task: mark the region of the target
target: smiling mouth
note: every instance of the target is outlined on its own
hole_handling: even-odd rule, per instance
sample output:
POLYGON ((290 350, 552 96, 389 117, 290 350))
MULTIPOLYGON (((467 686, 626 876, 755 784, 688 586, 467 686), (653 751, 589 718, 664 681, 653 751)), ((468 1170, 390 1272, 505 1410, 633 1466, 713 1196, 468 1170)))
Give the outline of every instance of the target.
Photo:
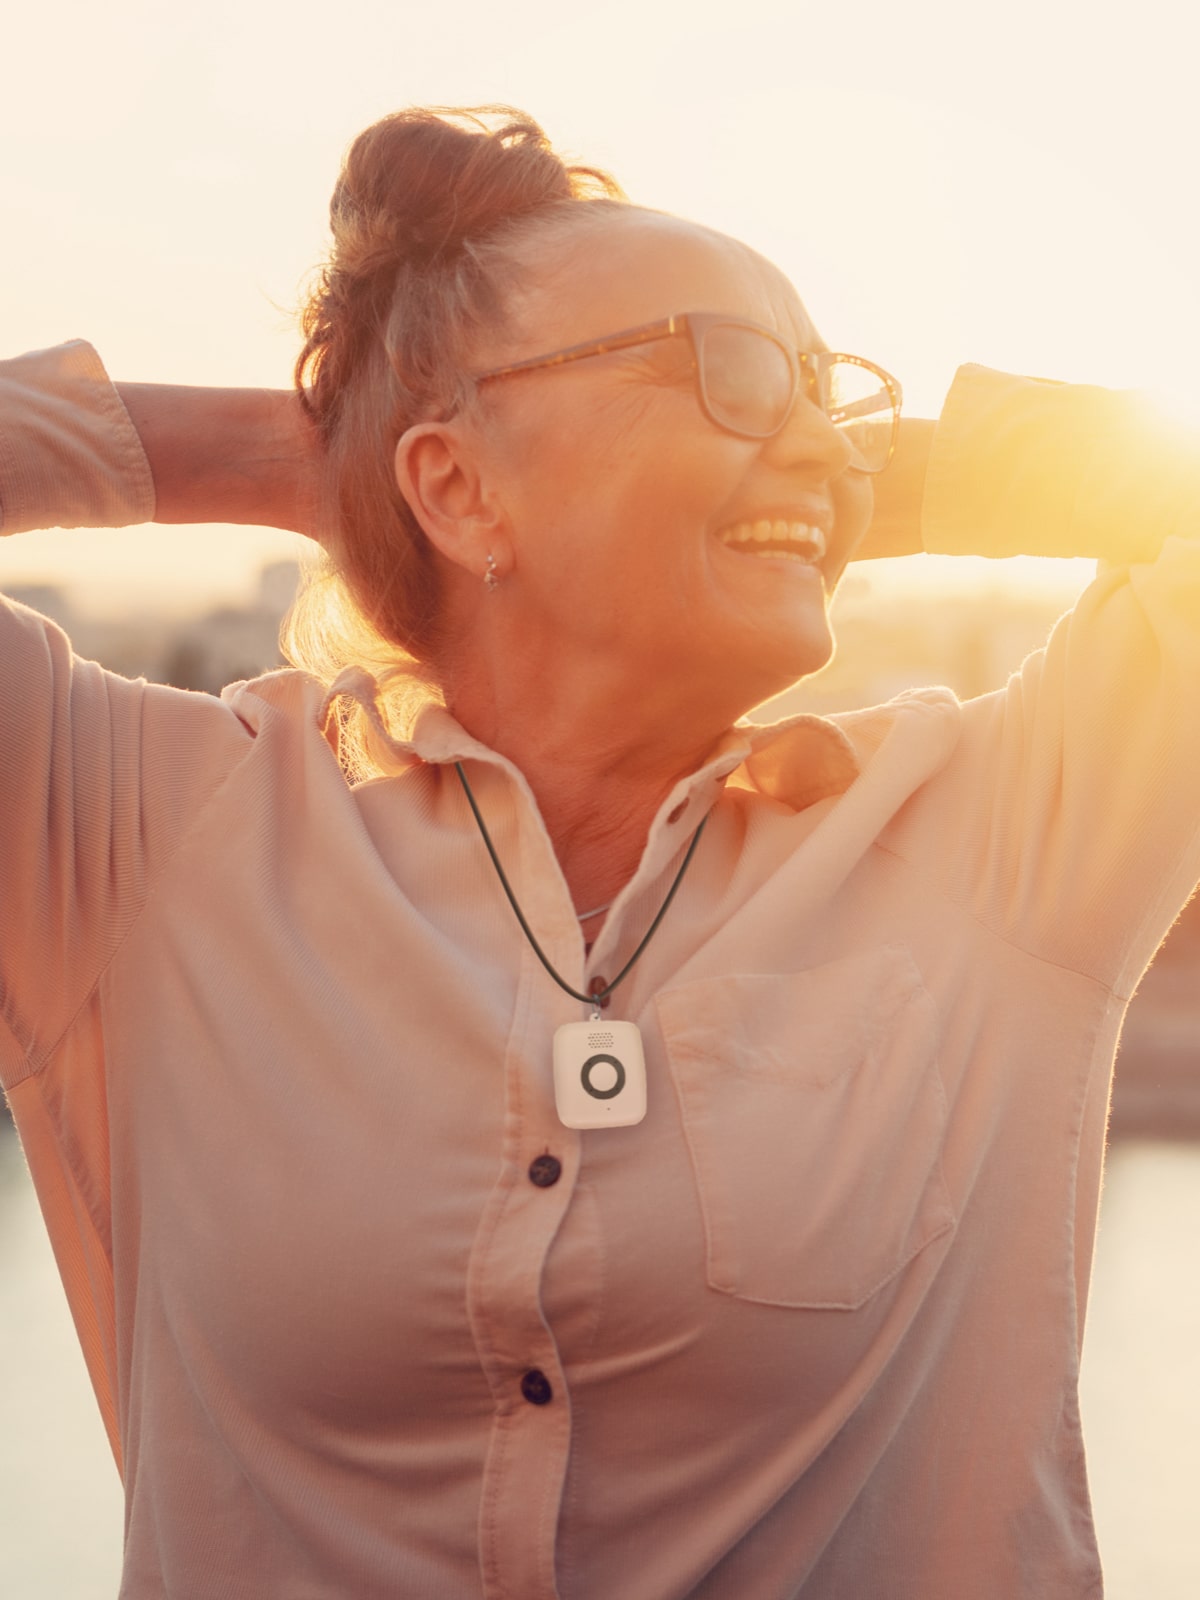
POLYGON ((760 519, 735 524, 720 531, 717 535, 719 542, 734 552, 776 559, 791 559, 807 565, 817 565, 826 553, 826 539, 822 528, 801 522, 760 519))

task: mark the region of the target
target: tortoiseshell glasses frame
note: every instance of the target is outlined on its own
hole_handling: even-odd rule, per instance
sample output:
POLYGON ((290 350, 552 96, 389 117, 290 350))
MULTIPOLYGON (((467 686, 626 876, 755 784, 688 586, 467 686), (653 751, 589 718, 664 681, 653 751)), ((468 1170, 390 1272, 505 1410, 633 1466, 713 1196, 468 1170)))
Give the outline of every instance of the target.
POLYGON ((859 458, 850 465, 868 475, 883 471, 894 453, 902 401, 901 384, 891 375, 867 359, 841 352, 798 350, 757 322, 719 314, 691 312, 674 315, 587 342, 474 375, 477 384, 562 365, 684 335, 691 343, 698 401, 707 417, 718 427, 739 437, 766 440, 784 429, 803 382, 806 398, 849 436, 859 458))

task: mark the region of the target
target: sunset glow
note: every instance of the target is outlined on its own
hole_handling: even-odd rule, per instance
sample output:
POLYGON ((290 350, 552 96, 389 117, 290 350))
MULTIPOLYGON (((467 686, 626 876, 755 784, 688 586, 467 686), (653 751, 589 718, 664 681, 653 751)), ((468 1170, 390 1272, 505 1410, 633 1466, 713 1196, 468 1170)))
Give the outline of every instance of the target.
MULTIPOLYGON (((353 0, 331 19, 313 3, 249 8, 221 0, 196 13, 164 13, 142 0, 121 0, 99 11, 77 4, 25 10, 6 25, 7 91, 0 109, 0 180, 10 232, 3 270, 2 348, 13 352, 81 334, 92 339, 118 378, 284 385, 297 343, 288 312, 322 247, 325 206, 342 149, 360 127, 398 104, 508 101, 532 110, 562 149, 615 170, 633 199, 705 221, 747 240, 791 274, 830 344, 865 354, 902 378, 909 412, 933 416, 961 360, 1062 379, 1179 391, 1200 426, 1200 247, 1194 218, 1188 53, 1172 36, 1167 0, 1140 7, 1136 46, 1123 29, 1075 26, 1076 7, 1016 4, 995 37, 947 4, 811 9, 757 0, 730 19, 676 21, 621 0, 596 21, 535 0, 502 14, 469 1, 448 30, 435 13, 353 0)), ((30 536, 0 545, 0 582, 67 582, 101 610, 147 604, 170 610, 245 593, 261 561, 299 548, 298 541, 265 530, 146 530, 30 536)), ((1079 587, 1084 570, 1031 567, 1013 581, 1079 587)), ((960 562, 923 563, 920 584, 976 582, 960 562)))

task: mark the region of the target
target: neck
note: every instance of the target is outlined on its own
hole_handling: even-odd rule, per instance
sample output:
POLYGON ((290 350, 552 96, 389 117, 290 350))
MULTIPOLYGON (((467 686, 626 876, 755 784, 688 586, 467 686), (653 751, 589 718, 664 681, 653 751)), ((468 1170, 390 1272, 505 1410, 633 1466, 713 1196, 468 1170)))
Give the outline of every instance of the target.
MULTIPOLYGON (((549 677, 518 692, 513 683, 501 694, 489 681, 460 681, 447 696, 448 707, 468 732, 513 762, 529 782, 578 913, 609 903, 636 871, 653 818, 676 783, 700 766, 737 713, 722 721, 719 711, 697 720, 694 707, 658 703, 646 689, 626 695, 567 696, 559 680, 549 677)), ((600 918, 585 925, 585 936, 592 937, 600 918)))

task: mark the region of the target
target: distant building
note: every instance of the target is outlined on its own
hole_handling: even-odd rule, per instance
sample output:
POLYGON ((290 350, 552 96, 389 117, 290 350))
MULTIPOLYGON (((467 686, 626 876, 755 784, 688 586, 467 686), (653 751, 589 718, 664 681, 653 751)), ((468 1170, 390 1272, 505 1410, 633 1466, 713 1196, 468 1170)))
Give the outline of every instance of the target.
POLYGON ((1118 1056, 1110 1119, 1110 1134, 1112 1138, 1137 1137, 1179 1140, 1200 1140, 1200 900, 1197 896, 1185 910, 1146 975, 1129 1010, 1118 1056))
POLYGON ((274 561, 261 570, 256 600, 249 605, 216 607, 172 633, 161 664, 161 679, 177 687, 217 694, 229 682, 252 678, 283 664, 278 644, 281 621, 296 595, 300 567, 293 561, 274 561))
POLYGON ((68 597, 63 589, 55 585, 32 583, 7 586, 5 592, 7 597, 49 618, 69 633, 73 624, 78 620, 68 597))

